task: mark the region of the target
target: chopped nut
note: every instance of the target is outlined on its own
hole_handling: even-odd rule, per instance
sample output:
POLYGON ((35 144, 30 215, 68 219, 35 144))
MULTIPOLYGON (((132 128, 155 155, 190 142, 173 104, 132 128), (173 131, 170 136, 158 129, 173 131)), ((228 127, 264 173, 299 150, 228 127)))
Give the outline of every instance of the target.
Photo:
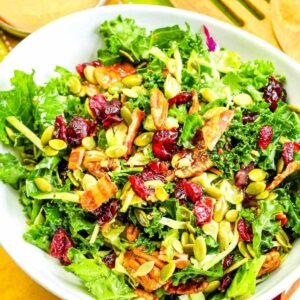
POLYGON ((260 277, 265 274, 268 273, 270 273, 274 271, 280 266, 281 262, 280 257, 280 253, 276 250, 272 249, 274 250, 272 250, 266 254, 266 258, 259 272, 258 277, 260 277))
POLYGON ((138 228, 133 224, 131 224, 126 227, 126 238, 129 242, 133 242, 137 240, 138 237, 140 232, 138 228))

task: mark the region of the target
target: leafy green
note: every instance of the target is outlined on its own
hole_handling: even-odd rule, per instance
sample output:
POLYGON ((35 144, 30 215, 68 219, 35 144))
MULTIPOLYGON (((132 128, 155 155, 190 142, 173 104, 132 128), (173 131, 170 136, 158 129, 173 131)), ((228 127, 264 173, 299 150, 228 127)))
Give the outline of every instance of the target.
POLYGON ((138 247, 141 246, 145 247, 146 251, 150 253, 151 253, 157 249, 157 245, 154 243, 149 239, 145 237, 141 234, 139 234, 139 236, 137 240, 136 241, 135 240, 134 247, 138 247))
POLYGON ((258 257, 261 253, 261 244, 265 236, 269 236, 268 235, 273 237, 280 229, 280 223, 275 219, 275 215, 280 212, 283 212, 284 208, 277 200, 263 200, 258 202, 259 210, 259 214, 256 218, 252 223, 253 237, 253 249, 258 257))
POLYGON ((184 147, 189 149, 194 147, 192 144, 192 139, 196 133, 197 129, 198 129, 203 126, 203 121, 200 116, 199 114, 195 113, 191 115, 188 115, 184 123, 181 135, 180 136, 178 144, 184 146, 184 147))
POLYGON ((33 123, 32 108, 32 102, 35 95, 37 87, 34 81, 34 72, 28 74, 22 71, 15 71, 14 75, 11 79, 12 89, 5 91, 0 91, 0 140, 7 145, 9 141, 6 135, 5 130, 6 117, 11 116, 16 116, 20 120, 27 126, 31 128, 33 123))
POLYGON ((187 118, 188 115, 186 107, 183 103, 182 105, 172 105, 168 112, 169 116, 174 117, 178 120, 179 123, 183 124, 187 118))
POLYGON ((266 257, 262 256, 258 258, 255 258, 247 262, 239 268, 233 280, 226 293, 226 298, 243 299, 247 298, 255 293, 255 288, 256 278, 260 270, 263 263, 266 257))
POLYGON ((131 299, 136 297, 132 290, 128 287, 124 281, 124 277, 117 275, 102 262, 97 262, 93 259, 89 259, 83 256, 80 252, 75 249, 69 251, 73 263, 66 267, 66 270, 75 274, 81 279, 86 287, 93 296, 97 299, 102 300, 125 299, 131 299))
POLYGON ((10 184, 13 188, 17 189, 19 185, 20 180, 25 178, 27 174, 27 173, 26 169, 22 166, 18 159, 12 154, 10 153, 0 154, 0 155, 0 180, 1 180, 5 183, 10 184))
POLYGON ((24 233, 23 237, 26 241, 34 245, 47 252, 49 251, 50 247, 50 240, 51 230, 48 226, 40 225, 33 225, 24 233))

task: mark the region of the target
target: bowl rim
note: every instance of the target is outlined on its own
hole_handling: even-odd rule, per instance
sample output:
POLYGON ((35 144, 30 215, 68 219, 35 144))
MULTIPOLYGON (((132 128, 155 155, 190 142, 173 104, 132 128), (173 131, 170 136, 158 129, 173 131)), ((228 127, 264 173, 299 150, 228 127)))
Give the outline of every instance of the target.
MULTIPOLYGON (((54 26, 62 25, 69 20, 75 19, 79 16, 99 13, 100 14, 106 12, 124 14, 129 10, 137 12, 147 11, 150 15, 158 11, 164 13, 171 13, 177 17, 183 17, 197 19, 203 23, 213 23, 217 26, 230 33, 242 36, 251 42, 258 44, 261 49, 271 53, 286 64, 290 68, 300 75, 300 64, 290 57, 269 43, 254 35, 230 24, 202 14, 181 9, 157 5, 135 4, 113 5, 96 7, 87 9, 64 16, 49 23, 43 26, 31 34, 18 44, 4 59, 0 65, 0 70, 10 63, 10 58, 22 45, 30 44, 32 39, 36 39, 46 30, 54 26)), ((6 243, 3 235, 0 230, 0 241, 1 245, 6 252, 21 269, 31 278, 51 293, 63 299, 74 299, 74 293, 69 289, 61 289, 45 275, 45 272, 42 277, 38 270, 30 267, 30 263, 23 259, 16 253, 20 252, 12 246, 14 244, 6 243)), ((277 285, 267 291, 262 295, 256 296, 254 300, 260 300, 271 299, 281 293, 293 283, 297 279, 300 274, 300 265, 294 269, 277 285)))

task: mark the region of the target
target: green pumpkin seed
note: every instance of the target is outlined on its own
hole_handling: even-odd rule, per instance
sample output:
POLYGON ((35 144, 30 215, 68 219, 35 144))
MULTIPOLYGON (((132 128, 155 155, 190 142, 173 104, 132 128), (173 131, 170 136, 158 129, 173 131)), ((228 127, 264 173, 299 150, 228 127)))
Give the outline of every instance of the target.
POLYGON ((235 263, 225 270, 224 273, 225 274, 229 273, 237 269, 244 264, 250 259, 248 258, 244 258, 239 261, 235 263))
POLYGON ((87 150, 92 150, 96 147, 96 143, 94 139, 95 138, 88 136, 90 137, 86 137, 82 139, 82 146, 87 150))
POLYGON ((286 142, 290 142, 290 140, 286 137, 284 136, 280 136, 279 140, 279 144, 280 142, 283 146, 286 142))
POLYGON ((142 77, 140 74, 132 74, 134 75, 130 75, 123 78, 122 82, 126 87, 131 88, 135 86, 140 86, 142 83, 143 78, 142 77))
POLYGON ((214 107, 210 109, 204 113, 203 117, 207 120, 211 119, 213 117, 222 113, 228 109, 224 107, 214 107))
POLYGON ((228 210, 228 205, 224 198, 220 198, 216 203, 214 207, 214 211, 213 218, 218 223, 222 221, 225 215, 228 210))
POLYGON ((49 146, 46 146, 44 149, 44 151, 45 155, 51 157, 56 156, 59 152, 60 151, 56 150, 49 146))
POLYGON ((254 101, 253 103, 252 97, 248 94, 244 93, 240 93, 242 94, 239 94, 233 97, 233 102, 238 106, 244 107, 248 106, 253 105, 254 101))
POLYGON ((154 122, 152 116, 153 115, 147 115, 147 116, 144 122, 143 121, 143 126, 145 130, 150 131, 156 131, 156 126, 155 128, 154 122))
POLYGON ((89 81, 90 83, 97 84, 97 82, 94 74, 95 72, 95 67, 89 65, 85 67, 84 71, 84 75, 88 82, 89 81))
POLYGON ((137 92, 134 91, 134 90, 126 88, 123 88, 122 91, 122 93, 126 96, 130 98, 134 98, 134 99, 138 98, 138 96, 137 92))
POLYGON ((193 233, 190 233, 189 238, 190 243, 195 243, 195 237, 193 233))
POLYGON ((81 87, 82 86, 80 81, 77 77, 73 76, 71 77, 70 78, 68 84, 69 88, 71 92, 71 93, 76 94, 80 93, 81 87))
POLYGON ((293 104, 288 104, 288 108, 292 111, 298 114, 300 114, 300 107, 297 106, 293 104))
POLYGON ((161 269, 160 276, 160 281, 162 282, 166 282, 173 274, 176 268, 176 265, 174 261, 171 261, 161 269))
POLYGON ((258 200, 267 199, 269 196, 270 192, 266 190, 256 196, 257 201, 258 200))
POLYGON ((137 220, 140 224, 141 226, 145 227, 149 227, 150 225, 150 223, 146 213, 142 210, 137 208, 134 209, 134 214, 137 220))
POLYGON ((231 209, 233 210, 230 210, 226 213, 225 218, 227 221, 231 222, 235 222, 237 220, 239 212, 238 214, 238 211, 235 209, 231 209))
POLYGON ((284 231, 280 231, 275 234, 275 235, 277 242, 284 248, 291 249, 292 247, 292 246, 289 241, 289 239, 285 232, 284 231))
POLYGON ((53 139, 49 141, 49 146, 55 150, 58 150, 59 151, 67 148, 67 143, 60 139, 53 139))
POLYGON ((186 226, 187 229, 190 233, 195 234, 196 232, 196 231, 192 225, 188 222, 187 221, 186 226))
POLYGON ((282 157, 278 160, 277 167, 277 174, 283 173, 282 172, 283 170, 285 165, 284 162, 283 158, 282 157))
POLYGON ((243 200, 243 192, 233 184, 232 184, 227 180, 222 180, 222 181, 219 188, 222 194, 223 194, 223 198, 228 202, 232 204, 238 204, 242 202, 243 200))
POLYGON ((12 142, 14 142, 16 137, 16 136, 14 132, 11 128, 6 126, 5 129, 7 135, 12 142))
POLYGON ((219 225, 218 240, 220 246, 220 250, 223 251, 225 251, 229 246, 233 237, 233 235, 230 222, 226 221, 221 221, 219 225))
POLYGON ((250 195, 257 195, 261 193, 265 190, 266 186, 266 183, 264 182, 251 182, 246 189, 246 193, 248 193, 250 195))
POLYGON ((161 201, 165 201, 165 200, 169 199, 169 195, 163 187, 159 186, 158 186, 156 187, 155 188, 155 195, 157 199, 161 201))
POLYGON ((186 221, 190 220, 190 217, 193 216, 192 210, 191 212, 188 208, 187 208, 183 206, 179 206, 178 211, 179 215, 181 216, 182 220, 186 221))
POLYGON ((195 258, 200 262, 206 257, 207 251, 205 240, 202 236, 198 236, 195 241, 194 248, 193 246, 194 254, 195 258))
POLYGON ((121 118, 122 117, 125 123, 129 126, 131 124, 132 120, 132 113, 129 109, 129 108, 125 106, 121 106, 123 107, 120 109, 121 118))
POLYGON ((50 192, 52 191, 52 187, 50 183, 44 178, 35 178, 34 181, 35 184, 40 191, 45 192, 50 192))
POLYGON ((253 249, 252 245, 248 243, 246 245, 248 251, 251 256, 251 257, 255 258, 256 256, 255 251, 253 249))
POLYGON ((85 174, 80 170, 78 169, 74 171, 73 174, 73 175, 75 179, 76 180, 80 182, 81 182, 85 174))
POLYGON ((109 86, 108 90, 109 94, 114 95, 118 94, 120 93, 122 88, 123 88, 123 84, 121 82, 117 82, 109 86))
POLYGON ((271 192, 268 197, 267 199, 270 200, 275 200, 278 196, 278 194, 274 192, 271 192))
POLYGON ((218 289, 220 285, 220 281, 217 280, 209 282, 208 286, 205 288, 204 292, 209 293, 213 292, 218 289))
POLYGON ((187 255, 192 256, 194 253, 194 244, 185 244, 184 246, 183 244, 184 253, 189 254, 187 255))
POLYGON ((202 229, 204 233, 210 236, 215 240, 217 240, 217 237, 219 229, 219 223, 213 220, 210 221, 212 222, 207 223, 202 226, 202 229))
POLYGON ((68 171, 70 172, 67 172, 67 175, 70 180, 74 186, 79 187, 80 185, 79 183, 75 178, 72 172, 68 171))
POLYGON ((82 84, 80 91, 77 95, 80 97, 85 97, 87 93, 87 87, 83 85, 82 84))
POLYGON ((84 190, 88 190, 90 189, 97 184, 97 179, 93 176, 89 174, 85 174, 82 179, 82 182, 81 183, 84 190))
POLYGON ((155 264, 155 262, 153 261, 148 261, 139 266, 139 268, 137 270, 133 275, 134 277, 138 277, 147 275, 153 268, 155 264))
POLYGON ((187 232, 183 232, 181 236, 181 243, 183 246, 187 244, 189 244, 189 234, 187 232))
POLYGON ((127 151, 127 147, 123 145, 118 145, 114 146, 111 146, 107 148, 105 152, 107 156, 111 157, 112 158, 119 158, 125 155, 127 151))
POLYGON ((51 139, 53 135, 54 131, 54 129, 55 129, 53 125, 51 125, 47 127, 42 134, 41 139, 42 145, 44 145, 44 146, 48 144, 48 143, 51 139))
POLYGON ((136 140, 135 138, 134 143, 136 146, 143 147, 151 143, 153 138, 154 133, 152 132, 145 132, 136 137, 136 140))
POLYGON ((216 199, 220 199, 223 195, 221 191, 217 188, 213 186, 205 186, 207 187, 203 187, 204 191, 210 196, 216 199))
POLYGON ((249 252, 245 243, 246 242, 240 241, 238 244, 238 246, 239 250, 244 257, 250 259, 252 258, 250 253, 249 252))
POLYGON ((215 92, 211 89, 207 88, 202 88, 200 92, 202 96, 207 102, 211 102, 217 99, 218 97, 215 92))
POLYGON ((257 182, 262 181, 266 178, 267 174, 264 170, 256 168, 252 170, 248 173, 248 175, 251 181, 253 181, 257 182))
POLYGON ((178 239, 173 239, 172 244, 172 245, 174 249, 177 253, 181 254, 185 251, 183 251, 183 247, 181 243, 178 239))

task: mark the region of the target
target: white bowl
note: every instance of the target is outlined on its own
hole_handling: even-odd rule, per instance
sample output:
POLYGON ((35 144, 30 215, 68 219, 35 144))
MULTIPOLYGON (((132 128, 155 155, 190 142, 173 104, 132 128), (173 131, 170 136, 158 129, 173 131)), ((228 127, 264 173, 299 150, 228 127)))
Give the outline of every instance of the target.
MULTIPOLYGON (((201 31, 203 23, 208 26, 219 44, 231 50, 239 52, 244 59, 261 58, 270 60, 276 65, 276 72, 287 75, 287 87, 290 103, 299 104, 300 66, 290 58, 267 43, 237 28, 206 16, 181 10, 158 6, 136 5, 119 5, 92 9, 73 14, 62 18, 42 28, 28 37, 11 52, 0 66, 1 81, 0 88, 9 87, 8 83, 14 69, 20 69, 26 71, 36 70, 36 81, 42 83, 53 74, 54 66, 59 65, 74 70, 74 66, 78 63, 91 60, 96 58, 96 50, 104 44, 95 31, 103 21, 114 18, 120 14, 127 17, 134 18, 138 24, 144 26, 150 30, 159 27, 177 24, 183 27, 187 21, 194 31, 201 31)), ((75 276, 67 272, 59 265, 58 261, 42 251, 24 241, 22 235, 26 229, 25 218, 18 200, 18 194, 6 185, 0 184, 0 238, 2 245, 19 266, 40 284, 59 297, 65 299, 92 299, 75 276)), ((258 286, 255 296, 250 299, 263 300, 268 300, 273 298, 294 282, 300 275, 300 245, 299 240, 285 262, 268 280, 258 286)), ((2 147, 0 151, 8 151, 2 147)))

